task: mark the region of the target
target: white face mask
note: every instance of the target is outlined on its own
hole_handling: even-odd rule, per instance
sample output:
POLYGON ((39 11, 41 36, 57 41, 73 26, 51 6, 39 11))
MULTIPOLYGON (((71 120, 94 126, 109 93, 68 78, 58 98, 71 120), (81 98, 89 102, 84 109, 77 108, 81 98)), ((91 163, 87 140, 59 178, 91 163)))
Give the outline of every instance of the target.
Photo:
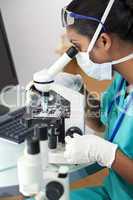
POLYGON ((94 62, 90 60, 90 53, 94 47, 95 44, 103 27, 103 25, 105 22, 115 1, 116 0, 110 0, 108 5, 102 17, 101 22, 102 23, 99 23, 98 27, 89 45, 87 52, 79 52, 76 57, 77 61, 78 64, 85 73, 89 76, 95 79, 100 80, 111 80, 112 78, 113 71, 112 67, 113 65, 121 63, 127 61, 131 59, 133 59, 133 53, 119 60, 106 63, 99 64, 94 62))
POLYGON ((128 61, 128 60, 133 59, 133 53, 129 55, 128 56, 116 61, 104 63, 101 64, 95 63, 94 62, 90 60, 88 52, 81 52, 76 56, 77 62, 78 64, 85 73, 89 76, 97 80, 110 80, 112 79, 113 71, 113 65, 128 61))
POLYGON ((89 76, 97 80, 111 80, 112 78, 112 65, 109 63, 98 64, 91 61, 89 57, 89 54, 86 52, 81 52, 76 56, 77 62, 78 64, 85 73, 89 76))

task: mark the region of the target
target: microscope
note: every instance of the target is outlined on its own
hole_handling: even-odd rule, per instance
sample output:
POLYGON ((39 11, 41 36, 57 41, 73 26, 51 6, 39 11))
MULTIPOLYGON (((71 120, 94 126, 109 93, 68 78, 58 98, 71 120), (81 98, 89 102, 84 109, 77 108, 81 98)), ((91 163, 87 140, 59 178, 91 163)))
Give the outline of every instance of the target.
POLYGON ((73 137, 73 134, 76 133, 82 135, 84 134, 84 108, 85 100, 84 95, 78 92, 66 87, 54 83, 54 79, 57 74, 76 56, 78 52, 75 47, 71 47, 68 51, 61 56, 49 69, 45 69, 41 71, 34 74, 33 81, 31 85, 27 89, 27 100, 28 100, 26 112, 23 118, 24 123, 28 128, 31 127, 36 126, 40 127, 47 126, 48 132, 48 159, 50 164, 68 164, 64 158, 65 142, 65 136, 69 136, 73 137), (34 100, 36 98, 31 98, 31 93, 37 95, 37 100, 35 103, 34 100))
POLYGON ((26 95, 26 109, 23 118, 22 123, 27 127, 33 130, 33 134, 27 138, 26 148, 22 157, 19 158, 18 163, 18 175, 20 192, 26 196, 31 196, 33 195, 40 200, 42 199, 53 200, 69 200, 69 170, 68 166, 70 163, 64 158, 65 142, 65 137, 68 136, 73 137, 73 134, 76 133, 80 135, 84 135, 84 120, 84 110, 85 99, 84 95, 79 92, 63 86, 54 82, 55 76, 75 57, 78 52, 76 48, 71 47, 67 52, 63 54, 61 58, 54 63, 53 66, 48 69, 43 70, 34 74, 33 81, 28 85, 26 95), (54 164, 58 168, 54 171, 54 164))

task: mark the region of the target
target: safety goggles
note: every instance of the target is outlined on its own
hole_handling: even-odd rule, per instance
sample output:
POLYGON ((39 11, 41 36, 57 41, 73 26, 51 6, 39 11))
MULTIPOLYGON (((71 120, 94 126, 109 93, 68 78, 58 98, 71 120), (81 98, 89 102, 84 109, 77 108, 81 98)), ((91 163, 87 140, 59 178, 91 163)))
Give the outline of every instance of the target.
POLYGON ((63 27, 67 27, 71 25, 74 25, 76 19, 77 20, 89 20, 97 22, 101 24, 102 24, 104 32, 105 30, 106 32, 106 29, 104 25, 101 21, 101 20, 98 19, 94 17, 81 15, 73 12, 68 11, 66 8, 66 7, 62 9, 61 15, 62 25, 63 27))

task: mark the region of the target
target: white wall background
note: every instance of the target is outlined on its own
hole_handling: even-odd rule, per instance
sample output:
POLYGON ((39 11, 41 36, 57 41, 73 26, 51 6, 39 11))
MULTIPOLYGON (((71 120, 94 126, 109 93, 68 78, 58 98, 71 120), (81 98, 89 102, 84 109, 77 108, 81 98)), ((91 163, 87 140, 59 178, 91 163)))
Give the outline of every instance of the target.
POLYGON ((60 35, 63 30, 61 27, 60 16, 61 8, 65 6, 71 0, 12 0, 0 0, 0 7, 2 11, 3 16, 9 41, 19 80, 21 85, 25 85, 28 81, 32 79, 32 74, 37 71, 45 67, 49 66, 55 61, 58 56, 55 53, 55 49, 58 44, 60 35))

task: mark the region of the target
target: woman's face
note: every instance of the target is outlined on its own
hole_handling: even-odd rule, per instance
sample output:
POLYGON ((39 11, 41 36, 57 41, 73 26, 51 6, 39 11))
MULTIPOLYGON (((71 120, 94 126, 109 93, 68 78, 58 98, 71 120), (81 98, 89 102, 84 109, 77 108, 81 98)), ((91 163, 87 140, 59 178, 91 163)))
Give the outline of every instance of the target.
MULTIPOLYGON (((94 48, 93 49, 90 54, 90 57, 94 62, 101 63, 107 62, 111 60, 110 55, 110 51, 109 51, 111 46, 110 42, 111 42, 109 38, 106 33, 104 34, 103 32, 99 38, 96 43, 94 48)), ((89 37, 79 34, 76 30, 71 28, 67 28, 67 36, 69 40, 79 51, 83 52, 87 52, 88 46, 89 48, 89 44, 91 40, 89 37)))

